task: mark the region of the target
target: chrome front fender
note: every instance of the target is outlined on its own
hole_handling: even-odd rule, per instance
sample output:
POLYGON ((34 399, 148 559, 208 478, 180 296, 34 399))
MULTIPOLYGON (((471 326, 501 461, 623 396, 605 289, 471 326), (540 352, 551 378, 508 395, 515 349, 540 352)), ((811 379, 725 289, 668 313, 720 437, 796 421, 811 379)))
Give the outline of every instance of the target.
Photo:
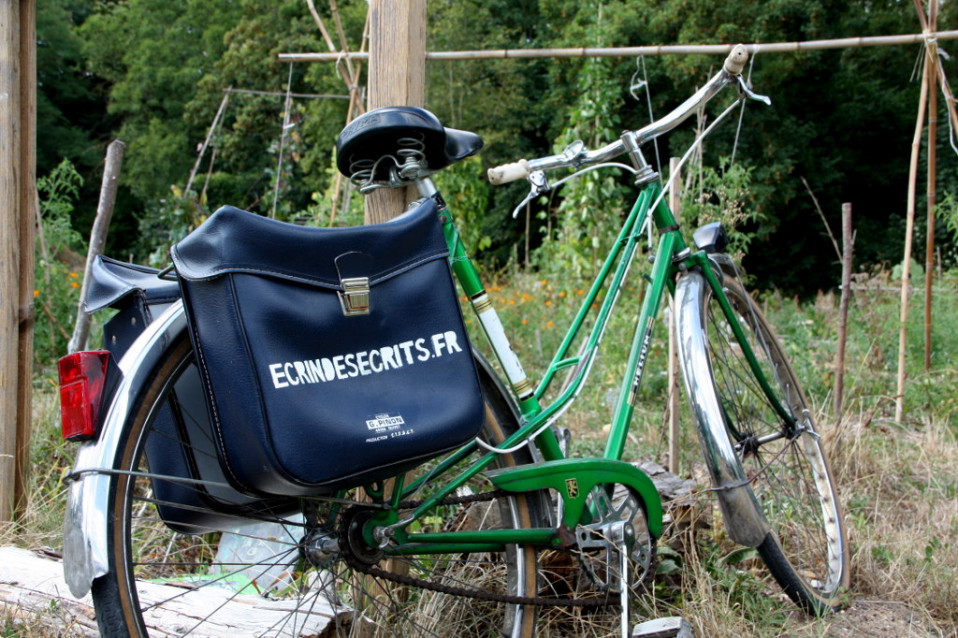
POLYGON ((98 438, 95 442, 84 443, 79 449, 70 480, 65 521, 63 547, 65 580, 74 596, 81 597, 89 592, 93 580, 107 573, 109 568, 107 511, 110 488, 110 474, 105 472, 114 465, 121 442, 121 437, 133 402, 148 381, 151 372, 171 343, 187 328, 181 300, 177 301, 147 327, 119 362, 123 376, 112 398, 98 438))
POLYGON ((719 400, 712 379, 711 363, 707 354, 703 301, 708 285, 703 275, 692 272, 682 277, 677 284, 675 295, 677 349, 686 392, 689 399, 701 444, 729 536, 738 543, 753 547, 760 545, 770 530, 761 507, 747 483, 747 479, 725 428, 719 400))

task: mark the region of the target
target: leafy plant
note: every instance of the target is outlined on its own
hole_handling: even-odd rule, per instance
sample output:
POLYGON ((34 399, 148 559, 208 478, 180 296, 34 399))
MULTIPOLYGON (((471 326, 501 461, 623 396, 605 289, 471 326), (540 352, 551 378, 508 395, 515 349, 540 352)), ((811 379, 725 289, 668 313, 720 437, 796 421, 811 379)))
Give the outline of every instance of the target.
MULTIPOLYGON (((579 279, 593 276, 601 264, 601 256, 605 254, 615 237, 616 225, 608 216, 626 208, 626 194, 630 191, 607 171, 593 171, 571 181, 562 189, 560 202, 555 212, 554 232, 547 233, 534 261, 539 269, 548 273, 559 273, 579 279)), ((613 75, 611 65, 603 60, 589 60, 584 64, 578 80, 578 98, 570 114, 568 127, 561 134, 556 144, 558 152, 575 141, 583 141, 588 148, 596 148, 618 137, 619 119, 617 111, 621 107, 620 82, 613 75)), ((546 223, 546 230, 554 226, 550 223, 546 223)))
POLYGON ((64 159, 53 171, 37 180, 40 212, 39 231, 37 235, 34 301, 37 313, 34 337, 34 357, 37 364, 47 366, 65 353, 77 311, 82 280, 85 246, 81 236, 71 225, 71 215, 83 180, 70 161, 64 159))
POLYGON ((750 189, 753 169, 740 163, 733 163, 729 157, 720 158, 718 168, 703 164, 691 172, 692 178, 688 180, 683 190, 682 209, 682 220, 690 229, 715 221, 721 221, 729 237, 728 252, 739 261, 746 251, 754 236, 754 227, 763 217, 755 207, 750 206, 752 198, 750 189))

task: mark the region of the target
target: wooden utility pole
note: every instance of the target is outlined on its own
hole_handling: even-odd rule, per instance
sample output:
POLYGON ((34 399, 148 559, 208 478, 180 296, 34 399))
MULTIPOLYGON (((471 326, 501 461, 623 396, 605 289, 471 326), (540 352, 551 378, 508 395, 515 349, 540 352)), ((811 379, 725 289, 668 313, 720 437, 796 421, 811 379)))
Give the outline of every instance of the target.
MULTIPOLYGON (((372 0, 370 4, 370 47, 368 93, 368 105, 370 109, 395 105, 423 106, 424 100, 426 37, 426 0, 372 0)), ((379 189, 366 197, 365 223, 379 223, 401 214, 408 202, 419 196, 413 189, 406 193, 390 189, 379 189)))
POLYGON ((12 522, 16 506, 24 500, 31 418, 33 339, 33 250, 36 208, 35 174, 36 70, 35 45, 35 0, 9 0, 0 4, 0 217, 0 361, 0 522, 12 522))

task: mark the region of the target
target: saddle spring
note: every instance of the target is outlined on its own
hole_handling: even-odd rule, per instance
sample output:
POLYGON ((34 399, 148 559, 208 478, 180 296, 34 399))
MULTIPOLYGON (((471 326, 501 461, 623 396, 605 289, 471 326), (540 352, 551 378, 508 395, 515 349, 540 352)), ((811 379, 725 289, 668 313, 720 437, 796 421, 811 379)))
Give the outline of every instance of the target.
MULTIPOLYGON (((425 143, 422 138, 412 137, 403 137, 396 140, 398 148, 395 155, 387 154, 382 156, 375 160, 369 159, 360 159, 349 163, 350 179, 361 191, 370 190, 376 175, 381 174, 380 165, 383 161, 390 160, 398 171, 398 178, 414 178, 421 170, 425 161, 425 143)), ((392 173, 389 180, 393 179, 392 173)))

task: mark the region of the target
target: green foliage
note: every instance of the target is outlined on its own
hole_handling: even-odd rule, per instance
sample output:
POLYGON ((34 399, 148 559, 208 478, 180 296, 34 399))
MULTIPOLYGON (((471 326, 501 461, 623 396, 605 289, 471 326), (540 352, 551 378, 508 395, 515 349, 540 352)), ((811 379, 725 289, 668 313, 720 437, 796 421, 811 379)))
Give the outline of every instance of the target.
MULTIPOLYGON (((278 52, 326 50, 304 2, 264 0, 39 0, 39 51, 41 168, 52 169, 61 157, 69 157, 87 178, 100 158, 97 142, 116 135, 128 143, 113 241, 114 252, 141 256, 163 251, 167 227, 182 227, 179 210, 192 205, 191 217, 228 203, 280 218, 298 218, 317 203, 314 193, 332 193, 334 175, 329 169, 335 137, 345 121, 346 99, 294 99, 280 158, 284 95, 232 94, 193 183, 186 188, 196 149, 208 132, 226 88, 333 95, 347 93, 336 64, 280 64, 278 52), (132 216, 147 220, 137 231, 132 216)), ((705 164, 714 166, 736 146, 738 160, 750 168, 749 189, 757 219, 743 226, 753 239, 745 263, 760 285, 805 294, 834 285, 838 274, 829 240, 808 223, 818 215, 801 179, 807 180, 834 228, 844 201, 856 208, 857 258, 861 264, 899 261, 905 196, 906 155, 918 92, 912 77, 915 50, 904 47, 871 47, 831 51, 759 54, 748 71, 756 89, 773 97, 773 107, 748 106, 741 130, 729 123, 709 139, 705 164)), ((434 50, 767 42, 915 32, 914 6, 885 0, 850 3, 810 0, 732 3, 707 0, 609 0, 584 2, 568 0, 443 0, 429 3, 428 48, 434 50)), ((483 166, 553 153, 556 140, 610 141, 622 127, 638 128, 648 121, 648 106, 658 117, 676 105, 719 66, 718 56, 649 57, 636 77, 636 59, 487 60, 428 62, 426 105, 448 125, 479 132, 486 141, 483 166), (630 81, 646 80, 652 105, 645 103, 645 88, 630 81)), ((588 176, 550 200, 532 205, 531 250, 546 244, 536 264, 588 273, 595 244, 604 245, 607 227, 586 210, 601 202, 603 215, 619 206, 617 177, 588 176)), ((481 259, 505 264, 527 229, 507 216, 525 192, 522 184, 489 190, 481 231, 481 259)), ((337 3, 345 34, 352 49, 359 49, 368 2, 345 0, 337 3)), ((693 138, 688 125, 661 139, 656 157, 679 155, 693 138)), ((92 219, 95 180, 88 180, 74 215, 74 226, 83 231, 92 219)), ((958 158, 940 152, 941 197, 958 186, 958 158)), ((730 92, 705 111, 706 122, 731 99, 730 92)), ((946 2, 940 21, 954 20, 957 9, 946 2)), ((330 27, 334 23, 325 2, 316 5, 330 27)))
POLYGON ((455 216, 464 244, 468 250, 481 252, 492 245, 491 228, 495 221, 485 214, 490 196, 488 183, 484 178, 482 162, 476 156, 437 174, 436 179, 437 186, 444 195, 447 205, 455 216))
POLYGON ((306 209, 295 217, 295 221, 312 226, 356 226, 364 224, 364 201, 356 188, 344 176, 337 181, 337 171, 335 157, 326 170, 328 174, 329 184, 325 191, 314 192, 311 197, 312 202, 306 209))
POLYGON ((241 4, 228 0, 129 0, 125 2, 99 2, 95 13, 77 30, 83 41, 88 70, 111 85, 108 111, 122 122, 116 134, 128 144, 121 182, 144 201, 155 200, 169 192, 170 185, 183 182, 191 166, 195 139, 202 139, 203 130, 184 119, 186 103, 197 93, 197 82, 223 54, 225 33, 242 15, 241 4))
POLYGON ((65 354, 76 316, 82 279, 83 257, 76 251, 85 251, 83 239, 71 226, 70 217, 83 180, 70 162, 64 159, 51 173, 37 179, 41 221, 37 242, 34 300, 37 318, 34 334, 34 360, 41 366, 49 365, 65 354))
MULTIPOLYGON (((596 170, 569 182, 562 190, 560 203, 555 213, 555 232, 546 236, 536 258, 536 263, 541 270, 552 273, 564 273, 578 279, 594 276, 618 232, 616 221, 621 211, 627 210, 627 199, 631 189, 625 188, 611 173, 596 170)), ((571 110, 568 128, 564 130, 557 143, 557 151, 580 139, 589 148, 597 148, 616 138, 619 127, 618 111, 622 100, 616 98, 618 84, 612 76, 612 67, 604 60, 590 60, 583 67, 579 77, 576 106, 571 110)))
POLYGON ((691 178, 683 187, 682 220, 686 228, 691 230, 710 222, 721 221, 729 237, 729 253, 739 261, 747 251, 747 247, 754 237, 754 228, 763 216, 752 204, 753 198, 750 189, 753 169, 740 163, 732 164, 729 158, 721 158, 719 167, 703 166, 691 172, 691 178))

